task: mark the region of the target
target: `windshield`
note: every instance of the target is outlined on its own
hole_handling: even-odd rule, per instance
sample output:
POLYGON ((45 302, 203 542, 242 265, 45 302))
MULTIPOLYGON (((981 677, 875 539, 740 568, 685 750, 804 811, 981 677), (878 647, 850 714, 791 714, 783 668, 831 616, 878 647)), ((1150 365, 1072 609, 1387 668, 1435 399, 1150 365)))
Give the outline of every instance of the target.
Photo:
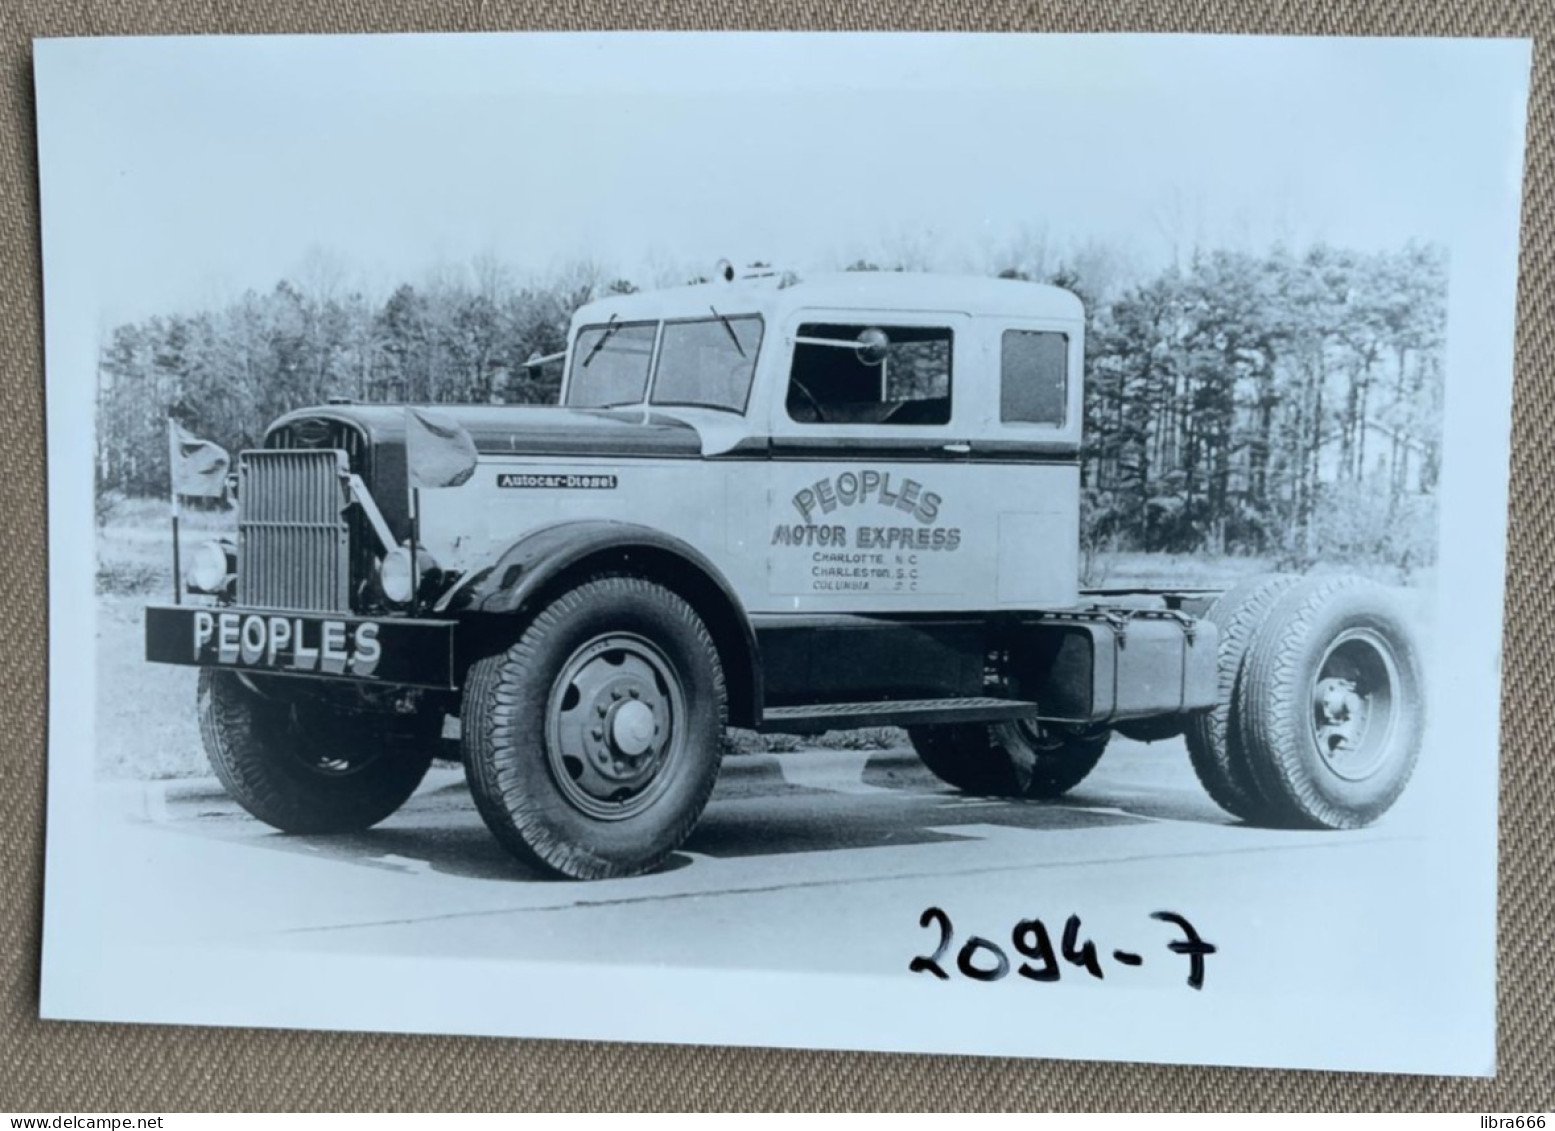
POLYGON ((664 328, 652 398, 652 404, 707 407, 740 413, 745 411, 762 334, 762 323, 760 317, 717 315, 705 320, 666 323, 664 328))
POLYGON ((644 400, 657 328, 657 323, 612 323, 588 327, 579 332, 572 353, 573 360, 565 402, 567 406, 600 408, 626 404, 639 404, 644 400))

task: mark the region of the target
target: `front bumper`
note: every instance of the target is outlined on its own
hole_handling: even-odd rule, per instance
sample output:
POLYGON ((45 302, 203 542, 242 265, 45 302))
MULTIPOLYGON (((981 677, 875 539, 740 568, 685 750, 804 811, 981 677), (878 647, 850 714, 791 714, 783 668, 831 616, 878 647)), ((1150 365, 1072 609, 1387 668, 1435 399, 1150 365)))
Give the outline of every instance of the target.
POLYGON ((351 616, 192 605, 148 607, 145 624, 145 656, 151 662, 227 669, 257 674, 356 681, 363 683, 455 690, 455 620, 351 616))

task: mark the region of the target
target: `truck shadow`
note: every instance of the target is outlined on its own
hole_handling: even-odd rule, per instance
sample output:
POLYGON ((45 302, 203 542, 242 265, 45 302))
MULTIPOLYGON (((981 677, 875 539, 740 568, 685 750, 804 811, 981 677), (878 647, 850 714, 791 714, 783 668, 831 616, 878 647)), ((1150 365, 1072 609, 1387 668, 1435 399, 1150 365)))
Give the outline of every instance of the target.
MULTIPOLYGON (((1064 838, 1150 823, 1183 827, 1236 825, 1182 772, 1152 758, 1129 759, 1111 768, 1105 760, 1094 777, 1060 800, 1039 801, 973 797, 944 786, 915 760, 873 755, 846 789, 817 789, 776 777, 721 782, 685 848, 658 871, 694 867, 694 856, 731 860, 795 857, 795 870, 803 870, 805 854, 980 840, 972 826, 992 826, 1064 838)), ((166 829, 247 844, 399 874, 434 873, 481 881, 533 884, 550 879, 507 853, 479 819, 461 774, 442 766, 396 817, 368 831, 328 838, 281 834, 261 828, 222 795, 201 795, 200 803, 174 804, 166 829)))
POLYGON ((711 805, 684 846, 686 851, 722 859, 745 858, 955 842, 979 839, 970 827, 991 825, 1059 834, 1142 822, 1123 813, 1096 813, 1064 806, 974 798, 952 792, 921 793, 904 791, 870 796, 875 804, 860 804, 864 797, 823 794, 806 797, 804 807, 792 806, 778 812, 763 812, 758 801, 730 801, 711 805), (967 826, 967 834, 957 833, 957 826, 967 826))
MULTIPOLYGON (((1074 804, 987 800, 952 791, 900 785, 861 793, 836 793, 790 786, 752 797, 715 797, 684 847, 658 873, 695 866, 694 855, 725 860, 795 857, 795 871, 806 867, 799 857, 840 851, 965 842, 982 838, 971 826, 993 826, 1063 836, 1148 823, 1149 819, 1115 809, 1104 811, 1074 804)), ((282 853, 331 860, 386 873, 433 873, 465 879, 527 884, 554 881, 509 855, 484 826, 460 782, 425 789, 401 812, 370 831, 327 837, 283 834, 261 828, 230 804, 189 817, 178 816, 165 827, 189 835, 244 842, 282 853)))

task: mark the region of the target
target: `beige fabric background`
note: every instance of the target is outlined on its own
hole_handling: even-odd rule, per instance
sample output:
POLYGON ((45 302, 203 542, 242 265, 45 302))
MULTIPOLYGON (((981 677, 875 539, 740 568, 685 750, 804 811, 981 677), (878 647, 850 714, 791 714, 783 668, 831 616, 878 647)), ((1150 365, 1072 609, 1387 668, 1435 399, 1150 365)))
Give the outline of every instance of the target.
MULTIPOLYGON (((1040 0, 819 3, 790 0, 575 0, 571 3, 399 0, 122 0, 8 0, 0 17, 0 215, 5 261, 0 281, 0 573, 6 591, 0 609, 0 1009, 0 1111, 595 1108, 1414 1109, 1505 1111, 1555 1109, 1555 900, 1555 775, 1550 756, 1555 540, 1555 444, 1555 83, 1547 42, 1555 32, 1555 0, 1330 0, 1318 5, 1286 0, 1095 0, 1087 4, 1040 0), (1504 692, 1499 953, 1499 1076, 1495 1081, 937 1057, 38 1022, 36 1015, 42 880, 47 626, 40 278, 30 37, 134 34, 639 28, 1175 31, 1310 34, 1523 36, 1537 39, 1523 218, 1504 692)), ((1420 946, 1434 945, 1423 922, 1420 946)))

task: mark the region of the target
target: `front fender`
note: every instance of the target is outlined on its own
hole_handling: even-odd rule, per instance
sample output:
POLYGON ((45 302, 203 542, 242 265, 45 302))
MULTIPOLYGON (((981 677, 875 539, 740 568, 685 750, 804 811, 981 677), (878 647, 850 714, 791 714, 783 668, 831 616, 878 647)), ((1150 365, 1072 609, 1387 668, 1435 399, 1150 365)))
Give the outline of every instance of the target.
POLYGON ((762 689, 756 638, 740 599, 720 571, 707 557, 686 542, 647 526, 606 520, 561 522, 526 533, 489 563, 473 570, 435 604, 437 614, 521 615, 537 607, 570 580, 604 569, 627 571, 651 578, 681 595, 697 611, 717 645, 725 665, 730 697, 730 721, 738 725, 759 717, 762 689))
POLYGON ((683 559, 687 565, 715 583, 725 599, 738 608, 738 599, 715 565, 687 543, 647 526, 604 520, 561 522, 526 533, 489 563, 476 569, 435 604, 438 612, 514 613, 522 611, 526 604, 549 583, 590 558, 607 552, 629 562, 634 550, 660 560, 666 554, 683 559))

